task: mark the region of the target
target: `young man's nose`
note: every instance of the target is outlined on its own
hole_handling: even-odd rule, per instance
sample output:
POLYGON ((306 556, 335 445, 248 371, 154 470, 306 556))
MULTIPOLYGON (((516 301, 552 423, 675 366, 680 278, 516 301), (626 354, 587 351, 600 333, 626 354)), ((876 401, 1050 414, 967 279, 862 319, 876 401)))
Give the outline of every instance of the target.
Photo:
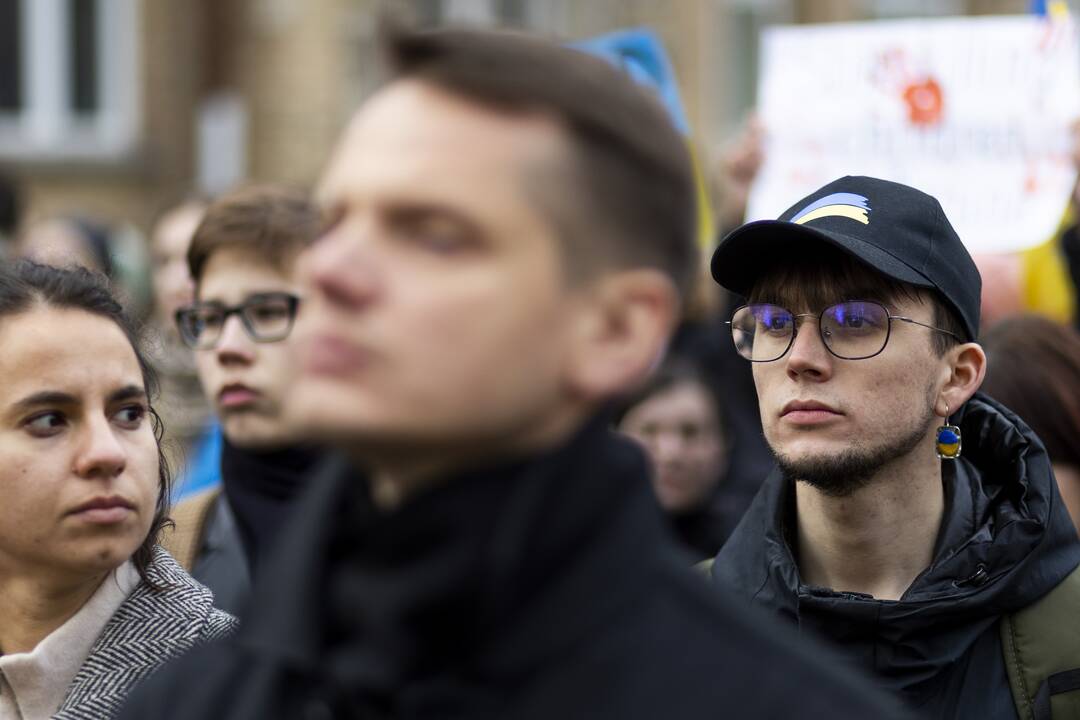
POLYGON ((825 345, 820 333, 817 318, 805 318, 803 322, 798 325, 791 345, 785 357, 780 360, 786 363, 788 372, 792 377, 807 376, 819 379, 826 379, 831 373, 831 369, 834 358, 825 345))
POLYGON ((237 315, 232 315, 224 321, 218 342, 215 349, 218 357, 222 362, 233 362, 238 361, 251 362, 254 357, 254 343, 243 326, 241 318, 237 315))

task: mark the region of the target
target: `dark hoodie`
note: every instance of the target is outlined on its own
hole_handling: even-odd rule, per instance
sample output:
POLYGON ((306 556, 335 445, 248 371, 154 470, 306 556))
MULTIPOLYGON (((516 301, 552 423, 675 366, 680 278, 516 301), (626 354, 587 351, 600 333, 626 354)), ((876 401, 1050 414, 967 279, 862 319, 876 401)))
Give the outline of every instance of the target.
POLYGON ((855 593, 842 593, 803 584, 796 565, 793 490, 777 470, 770 476, 745 517, 717 557, 713 575, 715 583, 796 624, 802 632, 822 637, 843 651, 859 667, 873 672, 882 686, 901 697, 924 718, 1016 719, 999 638, 999 618, 1028 606, 1057 585, 1080 563, 1080 541, 1057 491, 1047 455, 1040 441, 1019 418, 991 398, 978 394, 968 402, 959 417, 963 440, 963 458, 942 464, 946 506, 932 564, 917 577, 899 601, 886 601, 855 593))

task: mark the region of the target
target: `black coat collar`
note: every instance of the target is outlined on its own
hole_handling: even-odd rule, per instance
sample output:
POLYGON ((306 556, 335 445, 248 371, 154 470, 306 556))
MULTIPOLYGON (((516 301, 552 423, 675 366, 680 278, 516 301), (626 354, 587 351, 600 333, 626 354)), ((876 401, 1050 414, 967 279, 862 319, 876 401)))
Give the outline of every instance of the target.
POLYGON ((468 672, 483 678, 526 676, 530 669, 577 640, 644 591, 634 575, 645 566, 670 562, 675 550, 648 484, 644 457, 634 444, 609 432, 605 419, 597 419, 559 448, 537 456, 462 475, 444 483, 389 515, 373 509, 366 479, 340 458, 333 458, 316 474, 268 571, 254 595, 286 588, 273 602, 252 607, 237 641, 257 651, 270 653, 304 671, 337 678, 343 686, 399 687, 403 678, 439 672, 441 664, 468 662, 468 672), (605 593, 585 592, 600 574, 607 579, 605 593))

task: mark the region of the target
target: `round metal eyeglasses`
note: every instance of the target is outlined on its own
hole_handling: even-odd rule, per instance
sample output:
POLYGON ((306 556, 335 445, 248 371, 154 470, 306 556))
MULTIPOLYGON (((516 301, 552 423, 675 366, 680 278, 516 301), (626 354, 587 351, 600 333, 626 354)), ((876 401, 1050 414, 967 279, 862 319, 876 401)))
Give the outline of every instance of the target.
POLYGON ((737 308, 728 324, 731 328, 733 341, 739 354, 751 362, 770 362, 782 358, 793 344, 797 333, 797 319, 806 317, 817 318, 820 337, 825 348, 836 357, 848 360, 868 359, 884 351, 891 334, 892 320, 901 321, 946 334, 962 342, 954 333, 908 317, 892 315, 885 306, 873 301, 845 301, 825 308, 819 314, 807 313, 796 314, 778 305, 767 303, 748 304, 737 308))
POLYGON ((177 310, 175 318, 181 337, 188 346, 198 350, 214 349, 222 337, 225 324, 230 316, 238 315, 245 332, 254 342, 265 343, 281 341, 289 335, 295 320, 300 300, 297 296, 284 292, 253 294, 239 305, 229 306, 214 302, 195 303, 177 310))

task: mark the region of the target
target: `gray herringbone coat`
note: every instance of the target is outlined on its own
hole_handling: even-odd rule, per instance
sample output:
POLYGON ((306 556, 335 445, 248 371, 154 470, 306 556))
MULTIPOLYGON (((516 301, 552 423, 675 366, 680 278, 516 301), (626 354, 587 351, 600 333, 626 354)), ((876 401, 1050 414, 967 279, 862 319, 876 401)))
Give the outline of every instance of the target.
POLYGON ((184 653, 200 643, 227 636, 235 629, 237 621, 230 615, 214 608, 212 593, 189 576, 169 554, 159 547, 155 551, 146 576, 163 589, 157 592, 141 581, 108 622, 76 675, 54 720, 107 720, 118 713, 126 697, 136 684, 166 662, 184 653))

